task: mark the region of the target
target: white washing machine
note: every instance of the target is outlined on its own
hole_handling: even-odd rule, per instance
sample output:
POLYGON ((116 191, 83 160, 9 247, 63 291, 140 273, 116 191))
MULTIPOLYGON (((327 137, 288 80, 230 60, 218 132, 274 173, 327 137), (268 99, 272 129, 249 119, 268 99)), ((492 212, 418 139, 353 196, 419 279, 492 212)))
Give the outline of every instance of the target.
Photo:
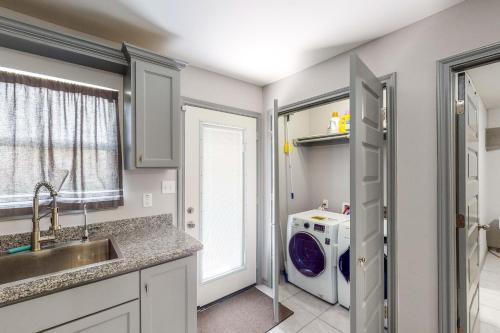
POLYGON ((339 224, 349 219, 349 216, 320 210, 312 210, 291 215, 288 217, 287 240, 287 258, 288 278, 290 282, 314 295, 319 297, 328 302, 333 304, 337 302, 337 237, 339 224))

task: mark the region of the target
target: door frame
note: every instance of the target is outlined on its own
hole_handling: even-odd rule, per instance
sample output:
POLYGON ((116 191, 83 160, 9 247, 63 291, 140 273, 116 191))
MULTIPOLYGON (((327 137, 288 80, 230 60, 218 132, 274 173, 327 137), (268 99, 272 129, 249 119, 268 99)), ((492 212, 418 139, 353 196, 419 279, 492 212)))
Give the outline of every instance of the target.
POLYGON ((491 45, 465 52, 437 61, 437 177, 437 217, 438 247, 438 308, 439 332, 446 333, 455 333, 457 329, 457 289, 456 276, 457 272, 456 257, 456 157, 455 149, 456 139, 454 97, 454 90, 457 73, 463 71, 490 63, 500 61, 500 42, 491 45))
MULTIPOLYGON (((388 332, 393 333, 397 333, 398 307, 397 301, 398 297, 397 260, 397 170, 397 114, 396 109, 397 105, 396 100, 396 73, 391 73, 378 78, 387 90, 387 178, 386 182, 387 188, 387 214, 388 218, 387 229, 388 263, 388 310, 390 315, 388 322, 388 332)), ((316 96, 283 106, 279 108, 278 116, 289 114, 308 108, 348 98, 350 89, 348 86, 340 89, 332 91, 316 96)))
POLYGON ((264 252, 264 234, 265 230, 264 215, 264 196, 262 191, 264 187, 263 158, 263 126, 262 122, 263 116, 261 113, 213 103, 186 97, 181 97, 181 128, 180 132, 181 138, 180 163, 177 173, 177 178, 178 182, 177 187, 178 196, 177 207, 177 228, 184 231, 185 227, 184 215, 185 209, 184 197, 185 189, 185 144, 184 140, 185 132, 185 118, 186 106, 196 107, 231 114, 244 116, 256 119, 256 124, 257 150, 256 154, 257 160, 257 181, 256 192, 257 196, 256 200, 257 206, 256 216, 257 236, 256 270, 257 284, 262 283, 261 270, 261 265, 265 263, 264 252))

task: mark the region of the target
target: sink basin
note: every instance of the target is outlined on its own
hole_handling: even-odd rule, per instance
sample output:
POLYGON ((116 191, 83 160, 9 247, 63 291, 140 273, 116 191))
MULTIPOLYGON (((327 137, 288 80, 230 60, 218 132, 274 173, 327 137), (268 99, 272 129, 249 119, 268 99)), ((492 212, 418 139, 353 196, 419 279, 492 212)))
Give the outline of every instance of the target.
POLYGON ((108 238, 84 242, 78 241, 63 243, 44 248, 36 252, 27 252, 0 256, 0 284, 6 283, 71 269, 115 259, 122 258, 121 253, 112 238, 108 238))

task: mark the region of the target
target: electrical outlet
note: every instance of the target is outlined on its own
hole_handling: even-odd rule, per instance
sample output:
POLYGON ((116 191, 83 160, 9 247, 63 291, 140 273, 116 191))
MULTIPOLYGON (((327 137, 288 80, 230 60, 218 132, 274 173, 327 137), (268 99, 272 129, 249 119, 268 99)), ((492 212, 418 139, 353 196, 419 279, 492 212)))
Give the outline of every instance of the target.
POLYGON ((143 193, 143 208, 152 207, 153 194, 151 193, 143 193))
POLYGON ((176 181, 174 180, 163 180, 162 183, 162 193, 165 194, 175 194, 176 192, 176 181))
POLYGON ((323 207, 326 209, 330 208, 328 207, 329 203, 327 199, 323 199, 322 204, 323 202, 323 207))

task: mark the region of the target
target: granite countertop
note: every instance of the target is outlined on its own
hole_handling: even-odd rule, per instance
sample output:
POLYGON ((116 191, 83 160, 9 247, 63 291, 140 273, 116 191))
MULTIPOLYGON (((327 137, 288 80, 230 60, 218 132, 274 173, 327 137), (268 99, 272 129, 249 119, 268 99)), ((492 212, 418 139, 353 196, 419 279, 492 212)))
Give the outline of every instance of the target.
MULTIPOLYGON (((202 249, 202 243, 173 226, 171 213, 149 217, 129 219, 89 225, 90 240, 109 236, 113 237, 123 256, 110 261, 77 268, 0 285, 0 307, 82 285, 94 282, 115 276, 189 256, 202 249)), ((8 248, 29 243, 30 233, 0 236, 0 253, 8 248)), ((82 227, 69 227, 58 230, 57 242, 64 242, 81 239, 82 227)))

